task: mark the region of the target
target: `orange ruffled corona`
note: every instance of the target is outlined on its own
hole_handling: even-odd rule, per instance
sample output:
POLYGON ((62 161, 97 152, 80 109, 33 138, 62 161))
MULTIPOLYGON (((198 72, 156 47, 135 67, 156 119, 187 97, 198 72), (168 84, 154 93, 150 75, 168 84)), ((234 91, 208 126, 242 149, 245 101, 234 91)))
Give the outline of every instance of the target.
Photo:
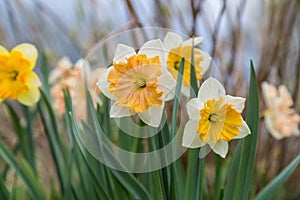
POLYGON ((136 112, 145 112, 148 108, 150 106, 158 107, 162 105, 161 97, 163 93, 158 88, 158 82, 157 78, 162 74, 160 61, 158 56, 147 58, 146 54, 140 54, 138 55, 133 55, 128 58, 126 58, 126 62, 113 63, 113 68, 108 75, 108 82, 110 82, 109 92, 118 98, 116 105, 120 106, 127 107, 136 112))

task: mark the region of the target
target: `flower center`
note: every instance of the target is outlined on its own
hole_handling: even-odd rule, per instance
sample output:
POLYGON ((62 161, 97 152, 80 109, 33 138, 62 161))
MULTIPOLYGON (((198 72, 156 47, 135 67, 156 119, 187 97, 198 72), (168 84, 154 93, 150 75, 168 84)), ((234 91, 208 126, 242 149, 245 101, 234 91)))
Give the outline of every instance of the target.
POLYGON ((212 99, 205 102, 204 108, 200 112, 201 119, 199 120, 198 125, 197 132, 200 133, 200 139, 206 142, 216 143, 217 141, 224 140, 228 141, 232 140, 235 136, 239 134, 239 130, 238 127, 242 126, 242 119, 241 114, 234 109, 231 104, 224 103, 223 97, 218 100, 212 99))
POLYGON ((8 73, 8 76, 10 80, 15 81, 17 79, 19 72, 15 71, 12 71, 8 73))
POLYGON ((14 51, 7 55, 0 55, 0 98, 4 99, 8 98, 12 99, 16 99, 18 97, 19 93, 28 91, 28 86, 26 80, 28 69, 30 65, 30 61, 25 58, 24 58, 22 53, 18 51, 14 51))
POLYGON ((147 58, 146 54, 137 54, 139 55, 134 55, 128 58, 126 58, 126 62, 113 63, 113 69, 109 72, 107 80, 111 83, 109 89, 110 92, 117 98, 116 105, 126 107, 135 112, 145 112, 151 106, 158 107, 162 105, 161 97, 163 93, 158 88, 158 77, 162 74, 160 61, 158 56, 147 58))
POLYGON ((215 123, 218 122, 218 114, 214 113, 211 113, 208 118, 208 119, 211 123, 215 123))
POLYGON ((134 83, 132 84, 135 84, 137 88, 145 88, 146 86, 146 79, 144 78, 138 78, 132 82, 134 83))
MULTIPOLYGON (((174 79, 176 79, 178 75, 178 71, 180 67, 180 63, 182 58, 184 57, 185 59, 184 68, 185 68, 183 76, 184 76, 183 83, 184 86, 187 87, 190 85, 190 67, 191 63, 192 47, 190 46, 185 46, 179 45, 181 46, 171 49, 168 55, 167 62, 167 67, 168 71, 172 74, 174 79)), ((194 49, 194 61, 196 76, 197 80, 201 80, 202 76, 198 75, 203 71, 203 69, 200 65, 201 62, 204 58, 200 50, 196 49, 194 49)))

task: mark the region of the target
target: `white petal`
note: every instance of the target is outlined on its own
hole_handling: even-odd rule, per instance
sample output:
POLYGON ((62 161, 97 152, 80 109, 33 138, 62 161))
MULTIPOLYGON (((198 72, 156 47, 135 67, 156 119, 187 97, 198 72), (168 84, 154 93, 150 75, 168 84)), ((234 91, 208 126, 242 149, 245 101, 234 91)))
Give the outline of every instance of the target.
POLYGON ((212 147, 212 148, 215 153, 219 155, 223 158, 225 158, 228 152, 228 142, 223 140, 219 141, 212 147))
POLYGON ((169 50, 170 50, 177 47, 181 45, 182 41, 182 37, 178 34, 173 32, 168 32, 165 37, 163 42, 166 49, 169 50))
POLYGON ((124 58, 127 58, 131 56, 136 54, 135 50, 131 47, 123 44, 118 44, 113 60, 113 62, 126 62, 126 59, 124 58))
POLYGON ((187 113, 188 113, 190 119, 195 120, 200 120, 200 110, 202 109, 204 105, 202 104, 201 103, 199 99, 198 98, 194 98, 190 100, 186 105, 187 109, 187 113))
POLYGON ((210 99, 213 99, 218 100, 222 97, 223 98, 225 98, 225 90, 224 88, 219 81, 213 78, 208 78, 201 86, 198 93, 198 97, 203 103, 210 99))
POLYGON ((163 45, 160 39, 156 39, 158 40, 151 40, 147 42, 143 45, 138 53, 141 54, 146 54, 148 58, 156 56, 159 56, 161 65, 165 66, 165 50, 163 45))
POLYGON ((189 120, 186 125, 184 129, 183 137, 182 142, 182 146, 189 148, 198 148, 204 146, 206 143, 199 138, 199 134, 197 132, 198 121, 194 120, 189 120))
POLYGON ((118 118, 123 117, 134 115, 135 113, 128 108, 127 107, 119 106, 118 106, 114 103, 111 108, 110 113, 110 117, 114 118, 118 118))
POLYGON ((272 116, 270 115, 266 115, 265 118, 265 124, 267 129, 270 133, 275 139, 280 140, 284 138, 280 133, 273 128, 273 123, 272 116))
POLYGON ((162 101, 168 101, 174 98, 176 85, 176 82, 172 75, 165 69, 163 67, 162 71, 162 75, 158 78, 158 89, 162 91, 163 91, 162 101))
POLYGON ((110 85, 110 84, 107 80, 108 75, 109 73, 113 68, 113 66, 112 66, 105 70, 105 71, 100 77, 98 82, 97 85, 101 92, 106 96, 111 99, 115 99, 117 98, 113 96, 108 90, 108 89, 110 85))
POLYGON ((190 87, 186 87, 182 85, 181 92, 183 95, 189 98, 190 98, 190 87))
POLYGON ((225 98, 226 103, 234 105, 232 106, 237 112, 241 113, 243 111, 245 104, 245 100, 247 99, 240 97, 235 97, 228 95, 226 95, 225 98))
POLYGON ((243 123, 241 127, 238 127, 240 134, 234 137, 234 139, 240 139, 245 137, 250 134, 251 134, 251 132, 246 122, 243 120, 243 123))
POLYGON ((204 58, 201 62, 200 65, 202 67, 203 71, 202 70, 201 74, 204 74, 208 69, 210 65, 212 59, 210 55, 206 52, 199 49, 204 58))
MULTIPOLYGON (((194 46, 196 46, 202 42, 203 41, 203 37, 194 37, 194 46)), ((191 38, 189 39, 185 41, 184 41, 182 45, 185 46, 192 46, 193 38, 191 38)))
POLYGON ((268 108, 273 108, 275 106, 274 103, 274 99, 277 98, 278 94, 277 90, 273 85, 266 83, 268 82, 263 82, 261 86, 262 86, 262 91, 265 102, 268 108))
POLYGON ((146 112, 138 113, 138 115, 143 122, 149 125, 154 127, 158 127, 160 125, 162 117, 163 112, 164 104, 160 107, 156 107, 150 106, 147 110, 146 112))

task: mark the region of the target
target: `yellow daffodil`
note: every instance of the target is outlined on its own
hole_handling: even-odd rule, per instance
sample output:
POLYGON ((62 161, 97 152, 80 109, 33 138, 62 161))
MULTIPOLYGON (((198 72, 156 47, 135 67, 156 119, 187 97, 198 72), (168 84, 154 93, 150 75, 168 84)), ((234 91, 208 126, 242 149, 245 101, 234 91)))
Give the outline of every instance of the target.
MULTIPOLYGON (((193 39, 191 38, 183 42, 180 35, 176 33, 172 32, 168 32, 164 39, 164 45, 167 51, 167 69, 173 76, 175 80, 177 77, 179 68, 182 57, 186 58, 185 59, 185 63, 184 68, 185 66, 183 77, 183 83, 181 92, 188 97, 190 96, 190 70, 192 50, 192 45, 193 39)), ((203 75, 207 70, 210 64, 211 58, 207 53, 203 51, 198 48, 194 48, 194 61, 196 76, 197 80, 201 80, 203 75)), ((194 37, 194 46, 196 46, 202 42, 203 38, 201 37, 194 37)))
POLYGON ((176 82, 165 68, 165 61, 164 46, 160 40, 150 40, 143 45, 137 54, 133 48, 119 43, 113 61, 113 66, 109 67, 106 71, 100 78, 98 85, 102 93, 113 100, 113 104, 110 111, 110 117, 117 118, 138 114, 141 120, 150 126, 157 127, 160 125, 164 105, 164 101, 170 100, 173 95, 170 95, 176 86, 176 82))
POLYGON ((64 57, 58 61, 57 66, 51 73, 49 77, 49 83, 53 85, 50 91, 52 97, 53 107, 57 113, 61 115, 65 113, 65 107, 64 100, 63 89, 69 89, 72 99, 76 116, 80 120, 85 120, 87 116, 86 92, 86 83, 88 84, 87 87, 90 93, 93 97, 94 103, 98 102, 101 103, 101 101, 98 95, 92 95, 95 94, 99 94, 100 92, 96 85, 98 78, 105 69, 101 68, 91 71, 90 66, 87 60, 81 59, 76 62, 74 66, 68 57, 64 57))
POLYGON ((267 106, 267 110, 264 113, 266 127, 273 137, 280 140, 281 139, 292 136, 292 135, 299 136, 300 132, 298 128, 298 124, 300 123, 300 116, 296 113, 294 109, 290 108, 293 106, 293 101, 291 96, 287 89, 284 85, 279 86, 278 91, 276 87, 266 82, 262 82, 262 88, 263 96, 267 106))
POLYGON ((25 43, 16 46, 9 52, 2 46, 0 44, 0 102, 6 99, 18 100, 21 103, 28 106, 32 106, 33 104, 37 103, 40 97, 39 89, 38 88, 41 84, 40 80, 36 73, 32 71, 35 66, 38 56, 38 52, 34 45, 25 43))
POLYGON ((242 138, 250 134, 250 130, 240 114, 244 108, 245 98, 229 96, 225 94, 225 89, 220 83, 220 82, 213 78, 208 78, 201 86, 199 90, 198 97, 190 100, 187 104, 187 108, 189 119, 185 127, 182 144, 186 147, 191 148, 198 148, 208 144, 213 151, 224 158, 228 151, 228 142, 233 139, 237 139, 242 138))

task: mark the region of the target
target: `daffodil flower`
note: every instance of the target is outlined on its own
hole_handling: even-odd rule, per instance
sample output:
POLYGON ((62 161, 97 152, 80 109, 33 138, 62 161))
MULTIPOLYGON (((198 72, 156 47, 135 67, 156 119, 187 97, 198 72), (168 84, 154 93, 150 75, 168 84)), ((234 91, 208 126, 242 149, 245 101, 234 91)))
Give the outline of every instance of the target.
POLYGON ((137 54, 132 47, 122 44, 118 44, 113 61, 113 66, 109 67, 101 77, 97 85, 105 96, 113 100, 113 104, 110 111, 110 117, 117 118, 138 114, 139 118, 145 123, 154 127, 159 127, 164 106, 164 102, 171 99, 175 95, 170 95, 176 86, 176 82, 170 73, 165 69, 165 61, 164 46, 160 40, 150 40, 141 47, 137 54))
POLYGON ((271 134, 274 138, 279 140, 294 135, 299 137, 300 133, 298 126, 300 122, 300 116, 296 113, 294 109, 290 108, 293 106, 293 101, 291 95, 287 89, 284 85, 280 85, 278 89, 274 86, 263 81, 262 86, 262 90, 264 99, 268 109, 264 112, 264 116, 266 127, 271 134))
MULTIPOLYGON (((182 57, 185 57, 183 80, 182 88, 181 93, 190 98, 190 70, 192 51, 192 44, 194 39, 194 46, 196 46, 202 42, 203 38, 201 37, 190 38, 190 39, 183 41, 180 35, 176 33, 172 32, 168 32, 164 39, 164 45, 166 49, 167 53, 166 57, 167 59, 167 67, 168 71, 172 74, 174 79, 176 79, 178 75, 179 68, 182 57)), ((210 64, 211 58, 207 53, 203 51, 198 48, 194 48, 194 64, 196 75, 196 79, 201 80, 204 74, 207 70, 210 64)))
POLYGON ((35 66, 38 56, 38 52, 34 45, 25 43, 16 46, 9 52, 2 46, 0 44, 0 103, 6 99, 18 100, 22 104, 27 106, 31 106, 39 101, 40 95, 38 87, 41 86, 40 80, 36 73, 32 71, 35 66))
POLYGON ((244 108, 245 98, 239 97, 235 97, 225 94, 225 90, 219 81, 213 78, 208 78, 201 86, 199 90, 198 97, 190 100, 187 104, 187 111, 189 116, 189 120, 185 126, 182 144, 186 147, 191 148, 198 148, 208 144, 214 152, 224 158, 228 151, 228 142, 233 139, 240 139, 250 134, 250 130, 240 114, 244 108))
POLYGON ((52 86, 50 93, 52 97, 52 104, 54 109, 58 114, 63 115, 65 112, 65 105, 64 98, 63 89, 69 89, 72 99, 76 116, 78 120, 86 120, 87 118, 86 89, 88 89, 91 95, 95 94, 92 99, 95 107, 97 102, 101 104, 101 99, 97 96, 100 92, 96 86, 99 76, 103 73, 104 69, 100 68, 91 71, 90 66, 88 61, 84 59, 80 59, 73 65, 68 57, 64 57, 59 60, 55 69, 51 73, 49 77, 49 82, 52 86))

